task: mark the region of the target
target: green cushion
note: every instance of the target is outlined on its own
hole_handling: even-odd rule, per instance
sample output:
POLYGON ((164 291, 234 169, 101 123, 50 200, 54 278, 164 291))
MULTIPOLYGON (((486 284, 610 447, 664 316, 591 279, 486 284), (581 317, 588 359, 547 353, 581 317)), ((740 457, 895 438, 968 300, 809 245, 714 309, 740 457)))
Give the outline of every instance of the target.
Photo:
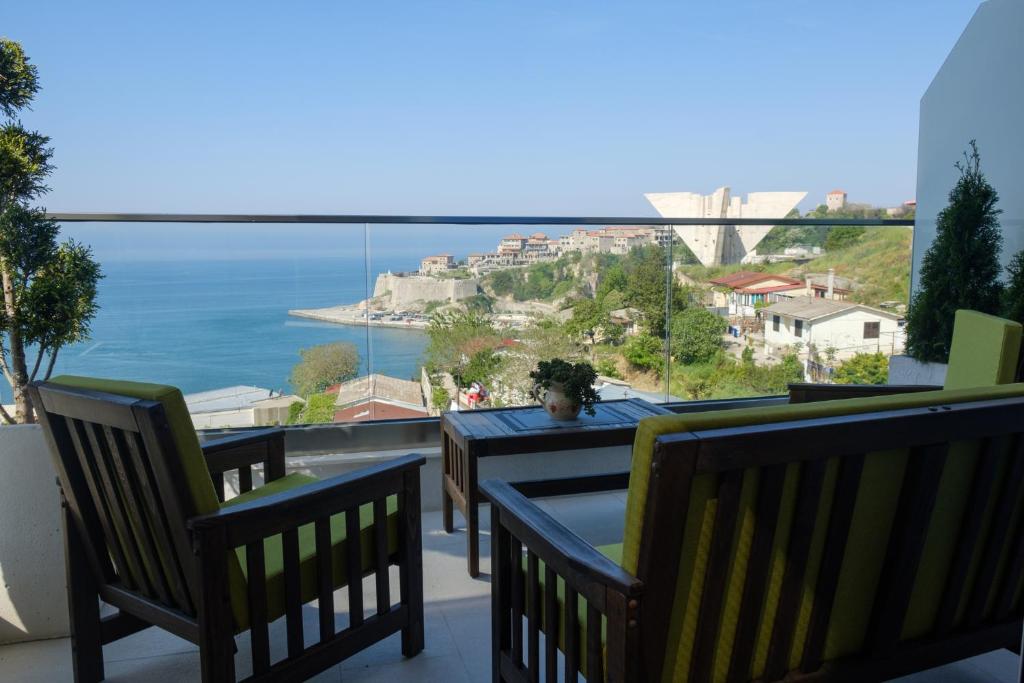
POLYGON ((1022 335, 1022 325, 1016 322, 971 310, 958 310, 955 315, 954 330, 946 379, 944 385, 947 390, 1009 383, 1014 381, 1017 367, 1022 335))
MULTIPOLYGON (((264 549, 268 620, 274 620, 285 613, 284 585, 284 569, 281 534, 264 539, 264 549)), ((300 581, 302 601, 307 602, 317 597, 317 581, 315 528, 312 523, 298 528, 298 539, 300 563, 300 581)), ((229 572, 229 588, 237 629, 241 632, 249 627, 246 551, 245 547, 236 548, 238 573, 229 572)), ((347 544, 344 514, 331 516, 331 529, 333 584, 336 588, 347 584, 347 544)), ((294 473, 242 494, 223 503, 226 508, 299 487, 318 481, 315 477, 294 473)), ((364 574, 376 568, 373 540, 373 509, 371 503, 360 508, 360 543, 361 569, 364 574)), ((388 556, 394 556, 398 551, 397 496, 387 498, 388 556)))
MULTIPOLYGON (((656 436, 672 433, 918 407, 937 404, 1024 395, 1024 385, 1016 385, 918 393, 736 410, 654 417, 642 420, 636 436, 627 506, 622 567, 636 574, 650 466, 656 436)), ((826 658, 854 652, 861 646, 868 619, 873 596, 886 546, 876 540, 888 535, 906 462, 905 453, 870 453, 865 462, 848 543, 859 550, 845 557, 836 594, 836 603, 826 639, 826 658)), ((690 494, 666 665, 666 680, 685 680, 689 667, 716 508, 717 479, 712 473, 695 477, 690 494)), ((732 540, 727 590, 715 659, 716 680, 726 674, 731 652, 754 522, 758 467, 744 472, 736 534, 732 540)), ((966 503, 966 484, 973 473, 974 448, 969 444, 954 448, 940 485, 939 501, 926 541, 924 554, 944 566, 953 550, 955 524, 966 503)), ((926 576, 916 583, 905 631, 915 630, 932 619, 946 575, 922 561, 926 576)), ((816 576, 838 464, 834 458, 828 465, 823 498, 812 540, 809 576, 816 576)), ((773 616, 784 570, 788 521, 774 540, 764 617, 773 616)), ((813 585, 805 585, 791 664, 801 653, 813 602, 813 585)), ((779 522, 793 517, 798 469, 793 464, 787 470, 779 522)), ((769 619, 762 618, 755 647, 754 676, 762 674, 770 638, 769 619)))
MULTIPOLYGON (((587 602, 581 595, 578 600, 577 619, 579 630, 577 641, 580 645, 579 670, 586 678, 587 648, 586 628, 587 610, 587 602)), ((558 645, 564 652, 565 642, 565 583, 563 578, 558 576, 556 586, 556 594, 559 613, 559 638, 558 645)), ((599 546, 595 546, 596 550, 616 563, 621 563, 623 545, 619 543, 599 546)), ((542 561, 538 561, 538 580, 540 593, 542 596, 546 585, 544 568, 546 564, 542 561)), ((541 620, 547 630, 547 616, 545 610, 545 601, 541 598, 541 620)), ((607 625, 606 620, 602 617, 602 647, 606 645, 607 625)), ((527 558, 525 553, 522 558, 522 568, 524 575, 527 570, 527 558)), ((521 606, 525 613, 526 605, 521 606)), ((524 603, 526 598, 524 589, 524 603)), ((602 656, 607 655, 603 651, 602 656)))

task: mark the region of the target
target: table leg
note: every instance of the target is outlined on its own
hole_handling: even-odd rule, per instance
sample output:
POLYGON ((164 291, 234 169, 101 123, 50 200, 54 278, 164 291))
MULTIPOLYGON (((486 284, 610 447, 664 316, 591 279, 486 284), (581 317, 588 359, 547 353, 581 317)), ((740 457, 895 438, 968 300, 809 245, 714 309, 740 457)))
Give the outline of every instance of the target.
POLYGON ((465 489, 467 502, 466 520, 468 541, 467 556, 469 574, 473 579, 479 576, 479 510, 480 498, 478 486, 477 455, 471 449, 467 448, 466 457, 466 485, 465 489))
POLYGON ((441 501, 442 503, 442 518, 444 531, 448 533, 452 533, 454 529, 453 518, 453 501, 447 490, 446 479, 443 474, 442 481, 441 501))
POLYGON ((441 503, 443 528, 445 532, 452 533, 454 529, 453 522, 453 501, 448 491, 448 482, 452 481, 452 475, 455 459, 449 439, 442 429, 441 503))

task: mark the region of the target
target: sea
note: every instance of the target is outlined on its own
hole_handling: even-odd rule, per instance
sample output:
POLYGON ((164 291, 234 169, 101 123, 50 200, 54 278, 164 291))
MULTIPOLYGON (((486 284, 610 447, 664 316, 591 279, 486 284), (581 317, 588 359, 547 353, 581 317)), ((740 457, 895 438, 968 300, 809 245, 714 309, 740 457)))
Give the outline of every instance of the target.
MULTIPOLYGON (((173 384, 187 394, 242 384, 287 392, 291 390, 288 379, 302 349, 331 342, 350 342, 357 347, 361 361, 360 373, 377 372, 405 379, 417 379, 427 336, 422 331, 340 325, 289 317, 288 309, 323 307, 355 303, 365 298, 379 272, 415 269, 419 262, 408 257, 376 259, 371 270, 360 255, 317 258, 307 256, 267 258, 126 260, 102 261, 104 276, 98 287, 98 313, 94 316, 89 340, 62 349, 53 374, 65 373, 173 384)), ((0 401, 11 402, 10 388, 0 380, 0 401)))

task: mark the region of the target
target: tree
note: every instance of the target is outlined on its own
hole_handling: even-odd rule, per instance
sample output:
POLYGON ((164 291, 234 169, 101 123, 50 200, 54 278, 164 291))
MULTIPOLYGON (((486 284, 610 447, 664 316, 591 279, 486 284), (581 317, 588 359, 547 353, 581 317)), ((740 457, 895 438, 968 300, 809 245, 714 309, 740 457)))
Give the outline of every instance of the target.
POLYGON ((1020 251, 1012 258, 1006 269, 1007 275, 1007 282, 1003 297, 1002 316, 1018 322, 1024 323, 1024 251, 1020 251))
POLYGON ((317 424, 330 423, 334 422, 336 396, 324 393, 317 393, 308 396, 305 403, 296 402, 289 405, 289 424, 317 424))
POLYGON ((0 405, 0 421, 29 423, 36 421, 31 400, 25 389, 28 383, 40 377, 47 380, 52 374, 60 349, 88 338, 90 324, 97 310, 96 300, 97 284, 102 275, 88 248, 71 240, 58 244, 59 225, 46 217, 45 209, 33 206, 32 202, 48 191, 45 180, 52 170, 49 138, 34 131, 28 131, 14 118, 19 110, 27 107, 38 90, 38 74, 19 44, 6 39, 0 39, 0 109, 7 119, 0 127, 0 280, 3 294, 0 309, 0 371, 12 389, 16 413, 12 416, 0 405))
POLYGON ((357 375, 360 362, 360 357, 355 345, 347 342, 333 342, 300 350, 301 361, 293 367, 289 381, 296 392, 303 397, 323 393, 329 386, 352 379, 357 375))
POLYGON ((920 290, 912 297, 907 316, 907 349, 910 355, 921 361, 947 362, 952 337, 954 317, 956 309, 971 309, 992 314, 999 313, 1001 294, 999 256, 1002 240, 998 219, 998 195, 980 170, 980 158, 976 143, 972 139, 969 154, 965 152, 963 161, 956 164, 961 176, 949 195, 949 204, 938 214, 936 236, 922 260, 920 290))
POLYGON ((856 244, 865 232, 865 228, 861 226, 835 226, 830 228, 824 242, 824 247, 826 251, 835 251, 847 248, 856 244))
POLYGON ((685 364, 704 363, 713 359, 722 346, 722 335, 726 329, 726 321, 721 317, 703 308, 691 307, 673 316, 671 331, 671 345, 672 353, 676 360, 685 364))
POLYGON ((834 381, 838 384, 885 384, 888 380, 888 359, 883 353, 857 353, 851 358, 841 363, 835 370, 834 381))

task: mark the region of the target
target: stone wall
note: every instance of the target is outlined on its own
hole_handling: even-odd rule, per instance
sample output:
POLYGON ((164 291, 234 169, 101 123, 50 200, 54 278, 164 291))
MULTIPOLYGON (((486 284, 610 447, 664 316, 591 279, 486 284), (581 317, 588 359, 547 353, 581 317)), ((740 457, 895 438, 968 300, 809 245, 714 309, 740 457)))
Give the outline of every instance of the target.
POLYGON ((386 298, 388 310, 401 310, 412 307, 417 303, 421 304, 432 301, 440 301, 452 303, 472 297, 478 293, 478 281, 474 278, 464 279, 444 278, 416 275, 399 275, 391 273, 383 273, 377 276, 373 294, 374 298, 386 298))

